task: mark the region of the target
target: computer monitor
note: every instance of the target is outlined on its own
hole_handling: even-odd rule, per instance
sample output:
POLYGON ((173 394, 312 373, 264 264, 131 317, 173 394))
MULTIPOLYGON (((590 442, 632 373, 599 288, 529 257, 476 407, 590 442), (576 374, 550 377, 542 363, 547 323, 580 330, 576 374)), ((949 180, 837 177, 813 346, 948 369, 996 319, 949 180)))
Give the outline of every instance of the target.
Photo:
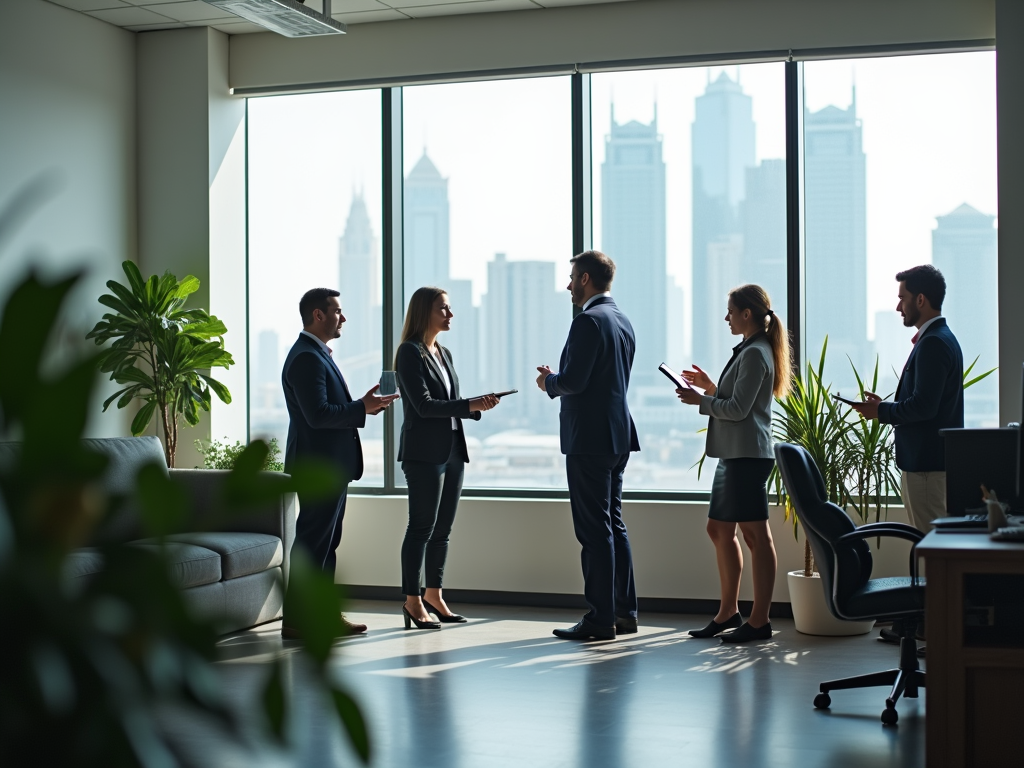
POLYGON ((1022 364, 1021 389, 1021 411, 1019 417, 1021 420, 1017 425, 1017 457, 1016 468, 1017 472, 1016 495, 1013 505, 1015 511, 1019 513, 1024 510, 1024 364, 1022 364))

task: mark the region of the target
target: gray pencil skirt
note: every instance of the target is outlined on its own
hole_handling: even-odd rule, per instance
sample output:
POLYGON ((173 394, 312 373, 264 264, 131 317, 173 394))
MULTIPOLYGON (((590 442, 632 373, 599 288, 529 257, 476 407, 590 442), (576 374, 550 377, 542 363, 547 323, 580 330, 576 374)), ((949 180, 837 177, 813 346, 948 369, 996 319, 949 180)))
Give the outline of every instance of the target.
POLYGON ((769 516, 766 482, 775 464, 774 459, 764 458, 733 458, 731 459, 719 459, 712 485, 709 518, 715 520, 725 522, 747 522, 768 520, 769 516))

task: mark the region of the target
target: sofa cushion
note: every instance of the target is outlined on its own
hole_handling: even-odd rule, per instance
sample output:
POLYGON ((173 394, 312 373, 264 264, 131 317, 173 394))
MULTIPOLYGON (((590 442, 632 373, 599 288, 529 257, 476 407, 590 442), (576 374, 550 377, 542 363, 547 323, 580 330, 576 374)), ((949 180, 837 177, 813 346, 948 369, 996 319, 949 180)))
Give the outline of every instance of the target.
POLYGON ((94 541, 127 542, 144 535, 136 493, 136 478, 140 469, 147 464, 155 464, 167 473, 166 462, 160 440, 154 436, 139 437, 82 439, 83 444, 108 458, 108 464, 101 481, 104 491, 111 496, 123 499, 121 506, 107 522, 96 533, 94 541))
MULTIPOLYGON (((206 548, 186 543, 168 541, 165 545, 165 556, 169 564, 172 583, 179 588, 189 588, 220 581, 222 576, 220 555, 206 548)), ((132 542, 132 546, 137 546, 156 551, 160 547, 156 540, 149 539, 132 542)))
POLYGON ((222 578, 226 580, 261 572, 283 564, 283 546, 280 538, 268 534, 233 532, 202 532, 177 534, 167 538, 172 541, 190 544, 216 552, 220 556, 222 578))

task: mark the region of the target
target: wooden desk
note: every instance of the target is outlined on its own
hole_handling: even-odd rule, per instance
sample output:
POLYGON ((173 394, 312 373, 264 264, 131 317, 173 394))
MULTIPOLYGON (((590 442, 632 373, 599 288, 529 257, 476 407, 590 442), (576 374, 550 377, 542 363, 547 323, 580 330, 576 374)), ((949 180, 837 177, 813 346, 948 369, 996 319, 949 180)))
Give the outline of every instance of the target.
POLYGON ((993 542, 986 533, 930 533, 919 544, 916 551, 926 561, 926 630, 927 634, 926 735, 926 765, 930 768, 963 768, 1019 764, 1024 732, 1020 702, 1024 692, 1024 543, 993 542))

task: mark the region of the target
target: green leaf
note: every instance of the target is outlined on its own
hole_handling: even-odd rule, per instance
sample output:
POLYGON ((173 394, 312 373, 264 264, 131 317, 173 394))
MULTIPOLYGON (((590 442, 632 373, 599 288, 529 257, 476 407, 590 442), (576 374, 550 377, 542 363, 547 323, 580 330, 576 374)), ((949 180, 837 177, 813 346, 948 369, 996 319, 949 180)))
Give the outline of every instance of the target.
POLYGON ((335 640, 344 633, 340 617, 340 598, 332 576, 313 566, 308 557, 301 549, 295 548, 292 553, 289 581, 285 597, 284 613, 302 637, 304 647, 310 657, 322 667, 328 660, 335 640))
POLYGON ((144 433, 150 422, 157 406, 156 400, 151 400, 143 406, 133 420, 131 427, 132 436, 140 436, 144 433))
POLYGON ((346 731, 353 747, 363 762, 368 764, 370 760, 370 744, 368 732, 365 721, 358 705, 347 692, 333 687, 331 693, 335 708, 346 731))
POLYGON ((287 699, 285 695, 283 680, 283 661, 279 659, 272 665, 271 674, 263 688, 262 697, 263 710, 271 727, 271 732, 280 743, 284 742, 287 717, 287 699))
POLYGON ((136 483, 141 518, 149 536, 165 537, 172 534, 183 532, 187 529, 188 512, 190 501, 186 489, 167 475, 167 467, 154 463, 143 466, 137 474, 136 483))
POLYGON ((201 378, 205 380, 209 386, 221 401, 229 405, 233 399, 227 387, 222 383, 205 374, 200 374, 201 378))
POLYGON ((125 260, 122 264, 122 268, 128 280, 134 294, 140 301, 144 299, 146 294, 145 286, 145 282, 138 267, 135 263, 125 260))
POLYGON ((183 299, 197 291, 200 286, 200 280, 196 277, 192 275, 188 275, 178 283, 174 294, 176 298, 183 299))
POLYGON ((120 390, 115 393, 106 399, 103 404, 103 411, 105 412, 108 408, 111 403, 121 395, 126 392, 132 389, 132 387, 128 387, 120 390))

